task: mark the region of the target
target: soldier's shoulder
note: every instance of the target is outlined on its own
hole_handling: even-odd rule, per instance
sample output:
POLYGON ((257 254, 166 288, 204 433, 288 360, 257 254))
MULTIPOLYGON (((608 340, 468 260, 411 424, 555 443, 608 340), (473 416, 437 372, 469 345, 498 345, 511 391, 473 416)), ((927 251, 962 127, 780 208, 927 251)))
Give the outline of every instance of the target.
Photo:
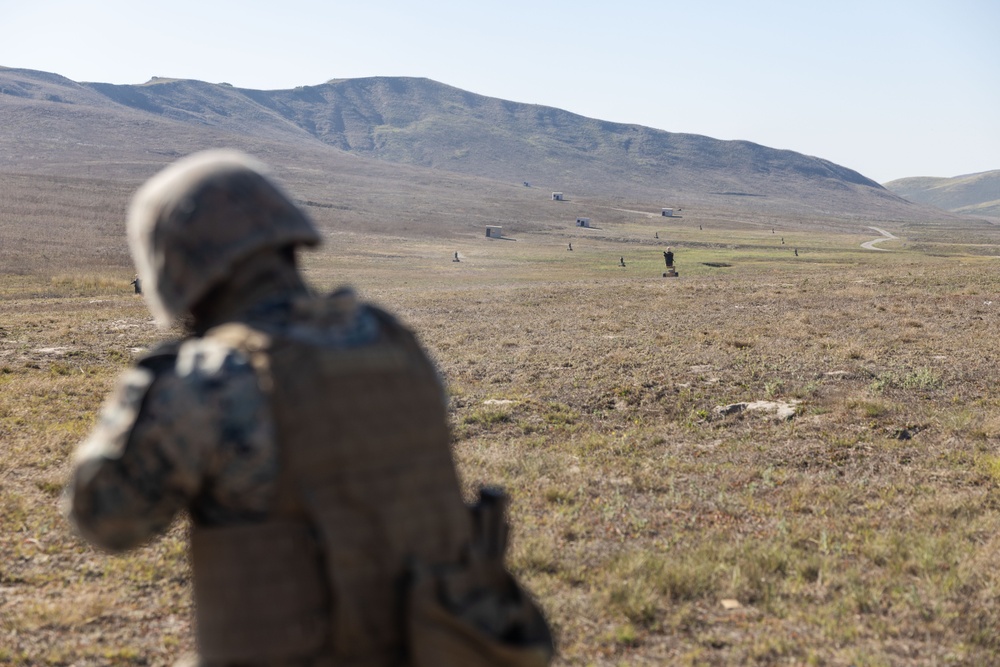
MULTIPOLYGON (((189 381, 198 381, 219 382, 230 376, 249 374, 253 373, 249 358, 244 347, 231 337, 209 335, 204 337, 191 338, 184 341, 177 347, 173 372, 179 377, 189 381)), ((250 336, 255 332, 249 331, 250 336)))
POLYGON ((378 322, 383 326, 392 329, 406 329, 399 318, 394 314, 387 310, 373 303, 366 303, 362 306, 367 309, 378 322))
POLYGON ((176 362, 177 354, 183 341, 177 340, 170 340, 161 342, 149 349, 136 360, 136 367, 158 374, 171 370, 176 362))
POLYGON ((180 340, 165 341, 156 345, 142 355, 135 363, 136 368, 151 372, 154 376, 175 375, 183 377, 198 376, 215 376, 236 370, 243 370, 248 364, 247 356, 240 345, 236 344, 232 337, 210 335, 203 337, 193 337, 180 340))
POLYGON ((297 299, 292 303, 291 314, 286 326, 280 333, 292 339, 328 347, 347 348, 362 346, 376 342, 381 336, 382 320, 375 307, 360 300, 352 289, 346 287, 322 296, 313 295, 297 299))
POLYGON ((369 333, 371 337, 381 339, 387 337, 391 339, 411 339, 415 337, 413 330, 405 324, 395 314, 372 302, 358 302, 357 309, 357 318, 359 322, 369 333))
POLYGON ((338 313, 341 321, 345 323, 363 321, 367 321, 389 329, 402 329, 406 328, 394 314, 373 302, 359 299, 352 287, 344 286, 316 300, 319 307, 329 312, 338 313))

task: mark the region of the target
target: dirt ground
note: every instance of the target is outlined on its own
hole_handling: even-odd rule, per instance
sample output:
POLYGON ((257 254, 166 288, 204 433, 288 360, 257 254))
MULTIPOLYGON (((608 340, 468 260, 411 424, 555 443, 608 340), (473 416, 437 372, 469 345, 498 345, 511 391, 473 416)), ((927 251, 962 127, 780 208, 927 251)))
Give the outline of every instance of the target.
MULTIPOLYGON (((887 239, 879 253, 858 248, 873 232, 816 237, 791 229, 783 248, 764 226, 731 224, 709 239, 653 242, 653 220, 611 230, 537 230, 506 243, 465 235, 419 241, 328 230, 328 249, 305 260, 307 274, 322 290, 347 281, 412 325, 437 362, 449 386, 455 455, 469 496, 480 484, 502 484, 513 495, 511 566, 540 601, 557 631, 560 665, 980 665, 993 663, 1000 647, 1000 404, 997 377, 1000 271, 983 248, 932 253, 887 239), (792 417, 726 407, 761 400, 792 405, 792 417), (674 242, 680 278, 663 278, 661 250, 674 242)), ((166 536, 125 557, 101 554, 75 537, 60 514, 59 499, 73 448, 87 433, 120 371, 159 337, 140 299, 130 293, 131 271, 121 263, 81 260, 63 274, 43 267, 0 276, 0 665, 167 665, 193 647, 185 520, 178 520, 166 536)), ((682 233, 696 234, 693 215, 682 233)))

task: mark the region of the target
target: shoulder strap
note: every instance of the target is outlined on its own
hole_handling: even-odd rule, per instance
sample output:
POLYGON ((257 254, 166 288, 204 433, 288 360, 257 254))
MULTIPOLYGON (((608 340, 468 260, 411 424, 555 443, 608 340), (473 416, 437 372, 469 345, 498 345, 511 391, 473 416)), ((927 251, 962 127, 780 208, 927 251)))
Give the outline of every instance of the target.
POLYGON ((258 382, 265 393, 270 393, 273 387, 268 353, 272 345, 272 340, 269 335, 244 323, 234 322, 221 325, 210 330, 205 337, 213 339, 228 345, 246 355, 257 374, 258 382))
POLYGON ((155 347, 148 351, 136 362, 136 366, 152 371, 155 375, 174 367, 182 341, 183 340, 171 340, 159 343, 155 347))

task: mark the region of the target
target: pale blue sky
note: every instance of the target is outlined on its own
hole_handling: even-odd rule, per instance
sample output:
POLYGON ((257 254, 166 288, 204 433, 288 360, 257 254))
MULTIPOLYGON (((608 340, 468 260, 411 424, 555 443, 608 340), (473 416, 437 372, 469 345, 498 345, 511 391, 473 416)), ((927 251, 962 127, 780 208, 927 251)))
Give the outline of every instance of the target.
POLYGON ((76 81, 141 83, 153 76, 189 78, 256 89, 278 89, 318 84, 330 79, 380 75, 425 77, 484 95, 557 107, 587 116, 724 139, 743 139, 830 159, 881 182, 907 176, 952 176, 1000 168, 1000 0, 839 0, 831 3, 808 0, 620 0, 613 2, 446 0, 440 2, 283 0, 178 0, 155 4, 132 0, 0 0, 0 65, 58 73, 76 81))

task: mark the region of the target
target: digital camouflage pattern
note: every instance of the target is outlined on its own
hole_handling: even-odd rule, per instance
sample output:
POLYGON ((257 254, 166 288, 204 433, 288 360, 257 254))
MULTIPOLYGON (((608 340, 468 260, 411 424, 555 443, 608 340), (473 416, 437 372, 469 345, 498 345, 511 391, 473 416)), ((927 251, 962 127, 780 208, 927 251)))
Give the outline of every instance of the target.
POLYGON ((127 228, 130 247, 149 307, 160 324, 167 325, 184 313, 217 284, 230 276, 237 262, 263 249, 295 245, 317 245, 321 239, 313 225, 284 192, 265 176, 266 167, 245 154, 230 150, 212 150, 198 153, 175 162, 152 178, 136 193, 128 213, 127 228))
POLYGON ((553 647, 543 617, 504 569, 501 548, 489 568, 474 567, 475 540, 451 455, 444 390, 436 369, 411 333, 385 312, 358 302, 348 289, 323 298, 311 295, 296 267, 293 248, 321 240, 309 221, 248 156, 228 151, 210 151, 178 161, 153 178, 137 194, 128 217, 129 242, 149 306, 162 325, 183 317, 188 338, 159 346, 124 374, 91 435, 79 448, 66 497, 68 518, 88 541, 112 551, 127 550, 166 530, 180 509, 192 516, 191 553, 200 666, 209 667, 349 664, 354 667, 539 666, 549 661, 553 647), (416 645, 403 629, 407 608, 429 641, 416 645), (420 590, 406 584, 419 564, 427 575, 420 590), (437 590, 447 582, 461 597, 438 600, 437 590))
MULTIPOLYGON (((75 472, 67 492, 69 518, 88 541, 114 552, 127 549, 163 532, 180 509, 189 508, 194 519, 203 525, 227 525, 257 520, 269 510, 279 466, 272 413, 249 360, 240 352, 216 340, 195 338, 159 347, 123 375, 116 390, 103 409, 97 427, 76 453, 75 472)), ((342 291, 326 299, 315 299, 353 314, 339 326, 311 331, 311 336, 337 346, 354 347, 378 338, 378 325, 370 309, 357 306, 352 292, 342 291)), ((258 316, 259 323, 278 332, 302 328, 290 315, 293 309, 317 308, 306 301, 273 305, 258 316)))

